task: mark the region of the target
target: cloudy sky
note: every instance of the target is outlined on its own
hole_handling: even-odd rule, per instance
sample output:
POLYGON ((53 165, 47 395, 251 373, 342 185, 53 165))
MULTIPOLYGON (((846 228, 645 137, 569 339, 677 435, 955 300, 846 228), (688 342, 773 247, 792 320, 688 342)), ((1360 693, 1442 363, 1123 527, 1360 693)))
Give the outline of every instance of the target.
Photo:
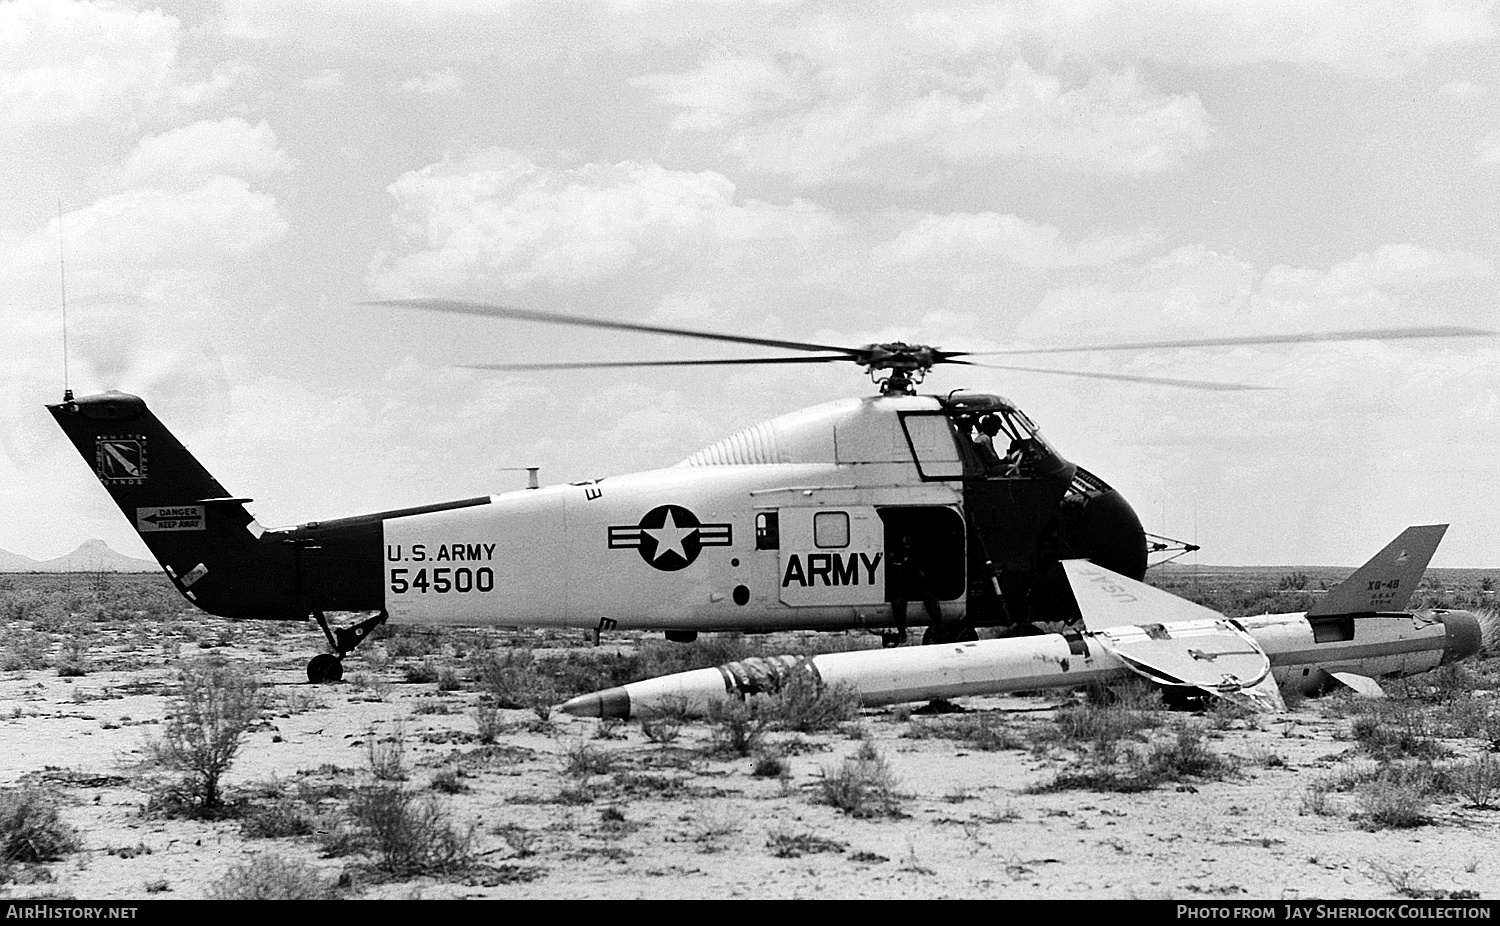
MULTIPOLYGON (((1500 328, 1500 16, 1492 0, 879 2, 446 0, 5 1, 0 18, 0 549, 52 558, 95 536, 134 556, 147 552, 41 406, 61 396, 59 210, 70 327, 70 384, 79 395, 114 387, 142 395, 233 494, 251 496, 260 521, 275 526, 522 487, 530 464, 550 483, 669 465, 725 434, 788 410, 871 390, 854 366, 521 374, 466 371, 463 363, 726 356, 718 345, 371 307, 368 299, 426 296, 488 300, 535 309, 846 345, 895 338, 969 350, 1437 324, 1500 328)), ((927 389, 981 388, 1014 398, 1065 454, 1123 490, 1152 531, 1202 543, 1204 564, 1359 564, 1409 523, 1452 522, 1436 565, 1500 567, 1500 338, 1079 354, 1017 358, 1028 365, 1258 384, 1264 392, 1219 392, 949 367, 929 378, 927 389)))

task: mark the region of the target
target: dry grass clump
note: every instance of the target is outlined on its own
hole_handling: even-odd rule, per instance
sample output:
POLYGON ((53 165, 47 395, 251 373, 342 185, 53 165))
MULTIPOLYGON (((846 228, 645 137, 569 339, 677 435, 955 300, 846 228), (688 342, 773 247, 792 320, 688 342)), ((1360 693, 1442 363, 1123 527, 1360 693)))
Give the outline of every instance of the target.
POLYGON ((399 786, 377 785, 361 789, 350 803, 350 814, 360 830, 360 845, 375 856, 377 870, 392 877, 408 877, 427 874, 445 874, 466 869, 474 863, 474 829, 458 827, 452 823, 444 805, 433 795, 419 796, 399 786))
POLYGON ((1430 822, 1427 813, 1433 789, 1433 781, 1430 768, 1417 765, 1387 765, 1379 775, 1360 786, 1355 794, 1360 810, 1359 818, 1371 829, 1408 828, 1420 826, 1430 822))
POLYGON ((855 718, 858 714, 860 704, 856 690, 846 685, 825 686, 809 672, 798 669, 788 674, 777 691, 770 697, 766 712, 772 724, 779 730, 807 733, 827 731, 855 718))
POLYGON ((1473 759, 1458 765, 1450 773, 1457 792, 1469 800, 1470 806, 1481 810, 1493 808, 1500 797, 1500 762, 1491 753, 1484 753, 1473 759))
POLYGON ((1445 754, 1446 750, 1433 737, 1427 710, 1418 700, 1407 696, 1399 696, 1385 700, 1356 700, 1350 702, 1358 713, 1351 722, 1350 734, 1363 750, 1378 759, 1385 760, 1408 758, 1433 758, 1445 754))
POLYGON ((798 858, 806 855, 824 853, 843 853, 848 845, 819 835, 812 832, 795 832, 783 826, 769 831, 766 844, 772 855, 778 858, 798 858))
POLYGON ((666 744, 677 739, 683 726, 688 722, 690 716, 689 703, 685 697, 676 695, 662 698, 659 703, 642 715, 639 722, 643 733, 651 743, 666 744))
POLYGON ((708 704, 706 719, 710 726, 710 753, 717 756, 747 757, 757 750, 771 722, 768 699, 758 696, 748 699, 728 697, 714 700, 708 704))
POLYGON ((1050 781, 1028 788, 1027 793, 1049 793, 1074 790, 1088 790, 1119 793, 1138 793, 1187 779, 1216 780, 1224 778, 1233 772, 1234 764, 1209 749, 1203 730, 1197 724, 1179 724, 1171 738, 1157 742, 1144 749, 1110 747, 1091 752, 1080 770, 1061 772, 1050 781))
POLYGON ((310 835, 314 830, 313 821, 295 801, 283 799, 247 811, 240 821, 241 831, 246 838, 284 838, 310 835))
POLYGON ((393 725, 390 735, 384 737, 378 736, 373 728, 367 729, 365 739, 367 761, 372 775, 377 781, 394 782, 403 781, 409 778, 405 763, 405 729, 402 723, 398 722, 393 725))
POLYGON ((1029 748, 1031 743, 1017 734, 1001 715, 986 712, 913 720, 904 736, 913 739, 949 739, 957 741, 967 747, 981 751, 1023 750, 1029 748))
POLYGON ((207 897, 213 900, 321 900, 338 899, 340 895, 337 884, 324 878, 311 866, 271 854, 260 854, 232 867, 208 888, 207 897))
POLYGON ((823 767, 818 784, 818 800, 854 817, 865 819, 885 817, 890 818, 905 816, 902 809, 906 796, 899 791, 899 780, 890 768, 888 763, 870 741, 864 741, 856 753, 836 768, 823 767))

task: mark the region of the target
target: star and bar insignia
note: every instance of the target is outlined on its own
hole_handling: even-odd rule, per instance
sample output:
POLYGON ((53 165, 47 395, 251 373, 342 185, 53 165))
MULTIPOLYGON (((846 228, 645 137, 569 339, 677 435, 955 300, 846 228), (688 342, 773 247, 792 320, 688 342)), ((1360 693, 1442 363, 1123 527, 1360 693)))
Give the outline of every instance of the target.
POLYGON ((670 504, 656 507, 646 513, 635 526, 609 526, 608 531, 608 548, 613 549, 636 548, 647 564, 662 571, 676 571, 693 564, 704 546, 732 546, 732 529, 729 523, 702 523, 688 508, 670 504))

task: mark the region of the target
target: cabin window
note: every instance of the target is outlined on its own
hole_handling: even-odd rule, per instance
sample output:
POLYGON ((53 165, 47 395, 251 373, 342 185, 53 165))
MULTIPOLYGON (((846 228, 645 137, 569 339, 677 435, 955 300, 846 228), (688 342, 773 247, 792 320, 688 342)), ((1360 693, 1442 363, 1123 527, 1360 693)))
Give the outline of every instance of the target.
POLYGON ((910 448, 923 479, 956 479, 963 477, 963 468, 955 441, 953 425, 945 415, 937 414, 914 413, 902 415, 902 420, 910 448))
POLYGON ((779 515, 775 512, 764 512, 756 515, 755 526, 756 550, 779 550, 779 515))
POLYGON ((850 534, 849 515, 845 512, 819 512, 814 515, 814 542, 818 548, 843 548, 849 546, 850 534))

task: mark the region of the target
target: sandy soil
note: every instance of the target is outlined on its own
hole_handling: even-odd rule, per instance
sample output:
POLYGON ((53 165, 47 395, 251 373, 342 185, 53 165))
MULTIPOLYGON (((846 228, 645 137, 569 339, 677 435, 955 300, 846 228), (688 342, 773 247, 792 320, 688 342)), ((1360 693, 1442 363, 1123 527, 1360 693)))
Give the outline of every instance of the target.
MULTIPOLYGON (((767 736, 787 754, 788 777, 756 777, 753 759, 713 757, 708 724, 688 724, 674 743, 652 744, 638 727, 559 716, 540 724, 529 711, 504 711, 505 731, 489 746, 475 735, 479 692, 403 682, 416 657, 392 658, 375 642, 350 657, 344 684, 313 687, 302 674, 318 635, 301 627, 234 625, 203 618, 187 627, 107 629, 90 639, 88 675, 63 679, 51 668, 0 673, 0 785, 41 784, 54 794, 83 848, 61 861, 22 870, 0 897, 203 898, 227 870, 262 852, 308 863, 358 897, 661 898, 1392 898, 1439 894, 1492 898, 1500 893, 1500 811, 1471 809, 1457 798, 1432 804, 1427 825, 1409 829, 1366 829, 1352 794, 1330 793, 1322 814, 1310 810, 1310 783, 1369 763, 1348 739, 1348 705, 1336 700, 1313 701, 1275 718, 1166 717, 1161 737, 1178 721, 1204 725, 1214 752, 1233 761, 1236 770, 1223 780, 1181 780, 1144 793, 1026 793, 1077 762, 1067 749, 980 751, 958 739, 913 737, 935 719, 892 708, 865 711, 856 723, 832 734, 767 736), (267 720, 248 735, 226 781, 230 792, 263 807, 282 795, 314 820, 318 833, 292 838, 246 838, 240 821, 199 822, 148 815, 149 775, 140 767, 148 738, 159 735, 178 661, 210 654, 254 664, 274 701, 267 720), (346 825, 349 793, 370 781, 370 736, 387 751, 399 737, 410 789, 430 795, 433 777, 451 771, 466 791, 437 796, 454 826, 473 826, 481 865, 466 874, 389 881, 362 854, 323 858, 331 833, 346 825), (818 801, 821 779, 867 743, 883 756, 899 781, 899 815, 859 819, 818 801), (599 772, 570 777, 568 763, 590 755, 599 772)), ((1039 741, 1068 693, 970 700, 963 707, 987 715, 1022 742, 1039 741)), ((1473 743, 1452 742, 1453 755, 1472 754, 1473 743)))

